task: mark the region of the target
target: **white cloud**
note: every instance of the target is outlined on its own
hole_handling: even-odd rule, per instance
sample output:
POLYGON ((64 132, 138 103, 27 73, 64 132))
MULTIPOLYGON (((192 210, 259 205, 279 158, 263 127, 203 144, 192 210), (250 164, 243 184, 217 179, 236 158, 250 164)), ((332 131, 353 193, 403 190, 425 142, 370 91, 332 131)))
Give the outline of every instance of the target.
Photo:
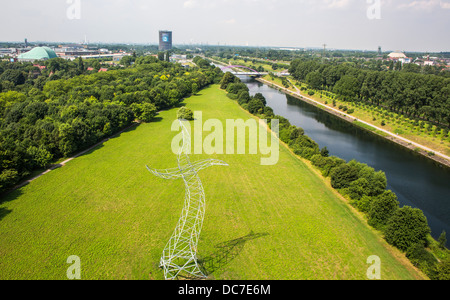
POLYGON ((450 1, 448 0, 441 0, 440 3, 441 8, 446 9, 450 9, 450 1))
POLYGON ((412 9, 422 11, 430 11, 438 9, 450 9, 450 0, 417 0, 413 1, 398 1, 402 3, 397 5, 397 8, 402 9, 412 9))
POLYGON ((236 22, 237 21, 233 18, 234 19, 231 19, 224 21, 226 24, 235 24, 236 22))
POLYGON ((343 8, 348 7, 351 1, 352 0, 324 0, 325 3, 323 4, 324 8, 330 9, 343 8))
POLYGON ((197 4, 198 3, 194 0, 188 0, 184 2, 183 6, 186 8, 192 8, 196 6, 197 4))

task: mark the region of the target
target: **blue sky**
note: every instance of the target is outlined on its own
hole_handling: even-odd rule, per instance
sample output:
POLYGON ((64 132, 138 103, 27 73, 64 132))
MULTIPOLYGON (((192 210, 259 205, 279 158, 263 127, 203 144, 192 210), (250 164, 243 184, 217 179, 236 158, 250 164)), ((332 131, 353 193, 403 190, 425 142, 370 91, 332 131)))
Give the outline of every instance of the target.
POLYGON ((325 42, 328 48, 347 49, 374 50, 380 45, 385 50, 424 51, 450 51, 450 0, 236 0, 37 0, 16 0, 3 3, 0 21, 0 41, 22 41, 25 37, 30 41, 81 42, 86 37, 91 42, 158 43, 158 29, 172 29, 174 44, 207 43, 211 45, 234 45, 300 47, 321 47, 325 42))

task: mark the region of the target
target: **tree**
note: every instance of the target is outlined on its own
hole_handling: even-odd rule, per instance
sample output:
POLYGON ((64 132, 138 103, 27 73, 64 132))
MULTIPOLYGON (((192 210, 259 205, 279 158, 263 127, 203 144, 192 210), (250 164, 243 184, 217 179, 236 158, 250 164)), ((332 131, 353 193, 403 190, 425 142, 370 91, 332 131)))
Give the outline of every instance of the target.
POLYGON ((328 157, 329 155, 329 151, 325 145, 321 150, 320 153, 323 157, 328 157))
POLYGON ((43 168, 47 166, 53 158, 53 154, 52 154, 42 145, 38 148, 34 146, 30 146, 27 150, 27 154, 30 155, 36 166, 43 168))
POLYGON ((7 170, 3 170, 0 175, 0 190, 4 190, 10 186, 18 182, 19 176, 17 170, 9 169, 5 169, 7 170))
POLYGON ((435 277, 435 270, 438 262, 434 255, 425 249, 424 245, 420 243, 416 243, 418 244, 414 244, 407 249, 406 256, 414 265, 424 272, 431 278, 435 277))
POLYGON ((129 66, 135 61, 135 57, 131 56, 125 56, 120 60, 120 64, 124 65, 125 66, 129 66))
POLYGON ((447 259, 438 264, 436 268, 436 279, 439 280, 450 280, 450 259, 447 258, 447 259))
POLYGON ((368 215, 368 224, 378 229, 383 229, 389 219, 398 208, 399 204, 397 197, 392 191, 388 190, 371 201, 370 207, 368 215))
POLYGON ((47 68, 50 72, 63 71, 67 70, 69 67, 68 63, 65 59, 58 57, 57 58, 53 58, 46 61, 46 64, 47 68))
POLYGON ((444 249, 446 246, 447 241, 446 237, 446 233, 444 229, 438 239, 439 245, 440 248, 444 249))
POLYGON ((360 87, 360 85, 358 79, 352 76, 348 75, 344 75, 335 85, 333 91, 338 94, 343 95, 341 96, 355 97, 359 95, 360 87))
POLYGON ((223 89, 227 89, 228 85, 228 84, 236 82, 236 78, 238 78, 230 72, 226 72, 222 79, 220 83, 220 88, 223 89))
POLYGON ((408 206, 404 206, 403 208, 397 209, 387 223, 385 231, 385 238, 387 242, 403 251, 405 251, 411 246, 418 243, 427 246, 428 242, 427 237, 431 231, 428 225, 427 220, 422 211, 419 209, 408 206))
POLYGON ((66 123, 64 123, 59 126, 59 149, 62 154, 66 157, 77 150, 77 146, 75 140, 75 133, 71 125, 66 123))
POLYGON ((78 57, 77 62, 77 67, 80 74, 84 73, 85 68, 84 67, 83 59, 80 57, 78 57))
POLYGON ((141 114, 138 119, 144 122, 149 122, 156 116, 157 110, 155 105, 151 103, 144 103, 139 105, 143 106, 142 107, 141 112, 142 110, 141 114))
POLYGON ((0 81, 8 81, 14 84, 15 86, 18 85, 25 83, 26 78, 25 77, 22 71, 15 69, 8 69, 2 73, 0 77, 0 81))
POLYGON ((100 70, 101 66, 100 62, 98 60, 94 60, 92 63, 92 68, 97 72, 100 70))
POLYGON ((190 109, 185 107, 181 107, 178 111, 177 114, 177 118, 180 119, 189 120, 193 120, 193 113, 190 109))
POLYGON ((242 106, 242 104, 247 103, 250 101, 250 96, 248 91, 242 90, 240 92, 239 90, 237 101, 238 99, 238 103, 242 106))
POLYGON ((366 179, 362 177, 350 183, 349 187, 346 189, 346 193, 349 195, 352 200, 360 200, 363 196, 368 195, 368 189, 369 183, 366 179))
MULTIPOLYGON (((263 93, 257 93, 253 96, 254 99, 258 99, 263 103, 264 107, 267 103, 265 97, 261 94, 263 93)), ((248 91, 248 88, 247 89, 248 91)))
POLYGON ((264 105, 261 100, 257 99, 254 98, 248 102, 248 111, 253 114, 259 114, 263 113, 264 109, 264 105))
POLYGON ((306 76, 306 81, 310 87, 310 88, 315 89, 321 89, 323 84, 323 79, 321 73, 317 72, 319 71, 315 71, 310 73, 306 76))
POLYGON ((330 174, 331 180, 331 184, 333 188, 338 189, 345 188, 349 186, 351 182, 357 179, 358 177, 358 170, 354 167, 347 164, 343 164, 333 169, 330 174))
POLYGON ((194 95, 196 95, 198 91, 198 87, 197 83, 193 83, 191 89, 191 93, 194 95))

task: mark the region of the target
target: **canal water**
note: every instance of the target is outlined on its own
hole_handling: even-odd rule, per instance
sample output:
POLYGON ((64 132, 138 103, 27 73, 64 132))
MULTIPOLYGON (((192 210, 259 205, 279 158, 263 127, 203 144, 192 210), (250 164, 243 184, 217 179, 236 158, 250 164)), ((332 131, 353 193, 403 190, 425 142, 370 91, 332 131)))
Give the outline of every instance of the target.
POLYGON ((275 114, 287 118, 291 124, 303 128, 306 134, 319 144, 321 148, 326 146, 330 154, 349 161, 353 159, 373 167, 376 171, 381 170, 385 172, 388 184, 387 188, 393 191, 397 196, 401 206, 406 205, 421 209, 427 218, 433 237, 437 239, 444 229, 448 235, 450 231, 450 169, 443 167, 432 161, 398 145, 370 133, 316 107, 280 92, 247 76, 241 76, 241 80, 247 84, 251 95, 258 93, 263 94, 267 101, 267 105, 273 109, 275 114))

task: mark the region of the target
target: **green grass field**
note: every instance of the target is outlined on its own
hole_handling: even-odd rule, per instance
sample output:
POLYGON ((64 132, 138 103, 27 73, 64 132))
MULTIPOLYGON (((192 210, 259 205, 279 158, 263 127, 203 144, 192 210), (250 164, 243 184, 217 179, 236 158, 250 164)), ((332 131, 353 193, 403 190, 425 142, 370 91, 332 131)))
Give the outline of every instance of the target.
MULTIPOLYGON (((182 181, 165 180, 155 177, 146 170, 145 164, 158 169, 176 167, 176 158, 170 147, 172 139, 177 133, 170 130, 177 110, 161 112, 157 122, 139 125, 106 142, 101 146, 77 158, 3 198, 0 204, 0 279, 66 279, 67 259, 71 254, 81 257, 81 279, 163 279, 163 272, 158 267, 160 255, 178 220, 184 202, 184 185, 182 181)), ((279 163, 273 166, 260 166, 260 155, 192 155, 192 160, 211 158, 223 159, 229 167, 212 167, 201 171, 200 176, 204 186, 207 204, 206 215, 199 245, 199 254, 213 279, 366 279, 367 258, 374 254, 381 258, 381 279, 419 279, 424 278, 398 251, 387 245, 343 199, 338 196, 314 169, 281 145, 279 163)), ((203 112, 203 122, 209 118, 225 119, 252 118, 215 85, 184 101, 190 109, 203 112)))

